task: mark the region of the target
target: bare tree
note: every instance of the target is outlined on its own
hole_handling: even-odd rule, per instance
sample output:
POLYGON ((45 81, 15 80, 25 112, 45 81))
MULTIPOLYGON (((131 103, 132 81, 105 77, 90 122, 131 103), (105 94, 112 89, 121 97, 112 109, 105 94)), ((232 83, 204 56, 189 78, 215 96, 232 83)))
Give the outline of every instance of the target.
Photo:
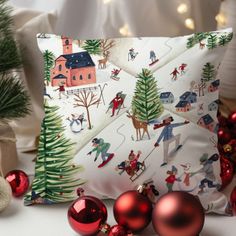
POLYGON ((89 107, 90 107, 98 103, 99 103, 100 99, 98 99, 96 95, 91 91, 89 90, 84 90, 86 89, 82 90, 77 94, 75 94, 76 98, 74 99, 76 103, 75 102, 74 107, 84 107, 86 110, 88 123, 89 127, 87 128, 91 129, 92 127, 90 118, 89 107))
POLYGON ((115 45, 115 41, 111 39, 104 39, 100 41, 100 48, 101 46, 102 53, 104 57, 108 54, 106 53, 109 53, 109 49, 113 47, 115 45))

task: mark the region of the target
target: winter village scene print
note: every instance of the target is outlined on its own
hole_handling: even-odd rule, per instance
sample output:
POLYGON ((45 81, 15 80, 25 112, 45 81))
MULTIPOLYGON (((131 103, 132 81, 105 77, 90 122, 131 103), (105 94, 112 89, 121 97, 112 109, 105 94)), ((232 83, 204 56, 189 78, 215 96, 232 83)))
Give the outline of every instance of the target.
MULTIPOLYGON (((219 157, 217 150, 217 119, 219 79, 215 78, 219 65, 219 61, 212 62, 210 53, 199 62, 201 51, 211 51, 220 50, 233 38, 231 33, 210 32, 212 33, 201 33, 179 38, 123 38, 95 40, 73 40, 66 37, 47 34, 39 34, 37 38, 39 47, 43 54, 44 60, 44 83, 45 117, 42 123, 40 141, 40 146, 36 164, 36 174, 31 193, 27 194, 25 204, 58 202, 72 199, 76 197, 76 190, 82 186, 88 194, 97 195, 101 192, 100 197, 116 198, 120 193, 134 188, 143 183, 151 183, 156 192, 162 194, 175 190, 186 191, 206 199, 209 194, 220 188, 221 180, 214 177, 214 171, 220 168, 217 161, 219 157), (45 170, 48 174, 46 184, 43 176, 45 170), (210 148, 205 146, 210 140, 212 144, 210 148), (196 157, 190 159, 189 155, 196 157), (197 139, 202 136, 202 140, 197 139)), ((213 206, 205 205, 206 209, 213 206)))

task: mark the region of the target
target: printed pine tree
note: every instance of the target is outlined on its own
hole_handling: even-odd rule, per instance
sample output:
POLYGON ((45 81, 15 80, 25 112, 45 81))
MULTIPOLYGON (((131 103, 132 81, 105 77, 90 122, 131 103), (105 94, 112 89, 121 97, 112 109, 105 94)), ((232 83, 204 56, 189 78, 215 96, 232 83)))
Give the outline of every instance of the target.
POLYGON ((202 75, 204 83, 205 82, 209 81, 215 78, 216 73, 215 68, 215 66, 208 62, 209 63, 207 63, 204 65, 202 75))
POLYGON ((217 35, 215 34, 209 34, 207 41, 207 45, 206 45, 208 49, 213 49, 217 47, 217 35))
POLYGON ((208 33, 201 32, 199 33, 195 33, 194 35, 195 39, 197 42, 201 42, 203 40, 207 38, 208 34, 208 33))
POLYGON ((159 96, 159 92, 157 86, 157 82, 153 75, 151 71, 147 69, 142 69, 142 71, 138 76, 138 80, 136 83, 136 87, 132 102, 132 110, 133 114, 135 114, 138 120, 149 123, 154 120, 156 119, 162 114, 163 110, 163 106, 159 96))
POLYGON ((232 32, 228 34, 227 37, 227 42, 229 43, 233 38, 233 32, 232 32))
POLYGON ((196 40, 194 36, 190 37, 187 39, 187 47, 188 49, 193 47, 196 43, 196 40))
POLYGON ((44 105, 45 117, 42 123, 36 164, 35 169, 35 178, 32 185, 32 191, 25 196, 25 204, 28 205, 36 202, 41 203, 55 203, 69 201, 73 200, 75 196, 75 189, 85 182, 76 177, 74 177, 84 169, 80 166, 73 164, 73 150, 74 144, 70 140, 65 137, 64 132, 65 129, 62 125, 62 118, 57 113, 59 108, 56 106, 49 106, 46 100, 44 105))
POLYGON ((46 50, 43 52, 44 64, 44 80, 46 81, 47 85, 49 85, 50 79, 50 71, 54 64, 55 57, 53 53, 48 50, 46 50))
POLYGON ((228 43, 227 39, 227 35, 221 35, 219 38, 219 46, 223 46, 227 44, 228 43))
POLYGON ((87 51, 88 51, 89 54, 96 55, 100 55, 101 53, 101 41, 99 40, 85 40, 85 41, 82 47, 84 49, 87 51))

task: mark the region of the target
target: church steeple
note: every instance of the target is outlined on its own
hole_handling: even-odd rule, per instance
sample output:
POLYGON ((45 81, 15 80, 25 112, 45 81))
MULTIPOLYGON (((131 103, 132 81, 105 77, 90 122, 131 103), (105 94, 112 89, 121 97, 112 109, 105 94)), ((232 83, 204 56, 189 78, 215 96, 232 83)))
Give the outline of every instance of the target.
POLYGON ((64 36, 60 37, 62 38, 63 51, 63 55, 70 54, 72 54, 72 39, 70 39, 66 37, 62 37, 64 36))

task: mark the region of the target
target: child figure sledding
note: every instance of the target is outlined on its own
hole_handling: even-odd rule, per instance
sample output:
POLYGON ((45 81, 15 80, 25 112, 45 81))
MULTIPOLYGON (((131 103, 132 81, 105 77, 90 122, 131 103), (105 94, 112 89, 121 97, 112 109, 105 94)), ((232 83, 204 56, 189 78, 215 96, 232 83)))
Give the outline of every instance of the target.
POLYGON ((110 78, 117 81, 121 78, 119 77, 118 76, 122 69, 114 69, 111 71, 111 75, 110 78))
POLYGON ((103 139, 102 138, 98 139, 99 138, 94 138, 92 141, 92 145, 94 148, 86 155, 90 155, 94 152, 96 152, 95 158, 94 161, 95 163, 100 155, 102 159, 102 163, 97 167, 100 168, 104 166, 114 157, 114 153, 108 153, 108 151, 111 145, 109 144, 111 143, 105 143, 103 139))

